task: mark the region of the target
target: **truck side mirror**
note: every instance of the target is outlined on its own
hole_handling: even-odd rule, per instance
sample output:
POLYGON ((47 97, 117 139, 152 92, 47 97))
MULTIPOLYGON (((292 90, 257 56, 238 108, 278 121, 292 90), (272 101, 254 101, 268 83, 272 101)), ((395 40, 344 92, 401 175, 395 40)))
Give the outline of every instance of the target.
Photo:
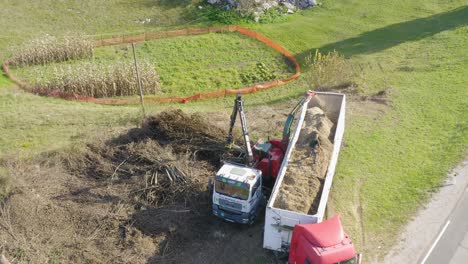
POLYGON ((213 179, 210 178, 208 182, 208 188, 211 196, 211 194, 212 194, 214 190, 214 186, 213 179))

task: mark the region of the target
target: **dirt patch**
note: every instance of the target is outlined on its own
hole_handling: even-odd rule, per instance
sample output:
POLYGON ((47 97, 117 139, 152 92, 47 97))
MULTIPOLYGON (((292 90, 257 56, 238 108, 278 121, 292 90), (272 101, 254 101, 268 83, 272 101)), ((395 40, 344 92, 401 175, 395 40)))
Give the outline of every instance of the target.
MULTIPOLYGON (((254 226, 240 226, 224 222, 211 215, 211 197, 207 187, 208 180, 219 167, 219 157, 224 150, 231 110, 230 102, 224 109, 213 113, 187 114, 177 110, 169 110, 149 118, 141 128, 132 129, 115 138, 104 138, 88 144, 85 151, 65 157, 65 166, 60 165, 64 159, 46 156, 33 161, 14 163, 6 166, 12 174, 13 184, 13 193, 7 202, 0 207, 0 251, 13 263, 49 262, 68 263, 80 262, 93 263, 275 263, 274 256, 262 247, 263 211, 254 226), (169 179, 165 169, 175 171, 180 170, 184 176, 175 178, 169 179)), ((287 114, 298 101, 294 100, 273 106, 259 105, 246 107, 247 122, 252 139, 281 137, 281 133, 287 114)), ((348 120, 351 124, 358 116, 378 121, 388 109, 387 105, 377 103, 369 98, 365 100, 358 95, 350 95, 347 107, 348 120)), ((310 156, 310 148, 305 147, 298 153, 297 170, 311 166, 308 162, 320 163, 320 155, 313 160, 304 160, 301 156, 310 156)), ((284 181, 292 187, 298 184, 297 177, 286 177, 284 181)), ((235 137, 238 142, 243 142, 238 123, 235 137)), ((317 195, 311 207, 316 207, 321 193, 310 191, 317 195)), ((318 179, 311 188, 321 189, 322 181, 318 179)), ((359 239, 357 232, 352 237, 359 239)))
MULTIPOLYGON (((223 152, 229 122, 230 106, 223 111, 205 114, 187 114, 177 110, 169 110, 149 118, 141 128, 131 129, 117 137, 98 140, 87 145, 85 151, 71 155, 61 153, 57 156, 46 155, 27 162, 14 160, 5 165, 13 179, 13 193, 5 204, 0 206, 0 251, 13 263, 147 263, 276 263, 273 254, 262 247, 263 212, 259 214, 260 218, 253 226, 241 226, 224 222, 211 215, 211 197, 207 187, 208 180, 219 167, 219 157, 223 152), (180 170, 185 176, 174 178, 171 182, 165 170, 180 170)), ((287 114, 298 101, 292 101, 273 107, 264 105, 246 108, 247 119, 252 138, 280 136, 287 114)), ((350 101, 348 112, 353 116, 380 115, 388 106, 368 100, 350 101)), ((243 142, 238 124, 236 139, 243 142)), ((304 146, 304 152, 298 155, 310 155, 310 150, 304 146)), ((292 184, 298 179, 291 177, 284 179, 292 184)), ((304 166, 304 159, 296 164, 304 166)), ((321 161, 318 155, 316 163, 321 161)))
POLYGON ((169 110, 147 119, 142 128, 132 129, 118 137, 109 140, 101 139, 88 144, 83 152, 71 154, 44 155, 32 161, 13 160, 6 166, 14 179, 14 191, 5 204, 0 205, 0 250, 13 263, 73 263, 77 262, 94 263, 228 263, 255 263, 259 261, 272 264, 274 257, 267 251, 262 249, 262 229, 261 220, 252 226, 239 226, 223 222, 212 215, 210 193, 207 187, 209 177, 213 176, 218 167, 219 157, 224 150, 226 133, 214 126, 199 114, 188 115, 178 110, 169 110))
POLYGON ((37 161, 30 161, 10 160, 6 165, 14 178, 14 189, 12 194, 0 207, 0 246, 2 251, 12 263, 140 263, 144 261, 155 253, 156 247, 151 237, 143 237, 135 227, 132 235, 124 239, 119 235, 119 229, 126 221, 126 215, 134 209, 127 203, 123 186, 118 187, 98 184, 95 180, 81 179, 70 175, 58 165, 60 161, 55 157, 48 157, 48 161, 55 160, 54 164, 37 161))
POLYGON ((363 94, 363 90, 355 83, 349 82, 351 83, 345 83, 331 87, 321 88, 320 91, 333 92, 337 92, 346 94, 351 101, 368 101, 384 105, 391 105, 392 103, 391 97, 394 92, 394 89, 389 87, 376 92, 372 94, 363 94))
POLYGON ((287 171, 275 202, 275 207, 287 210, 296 211, 311 214, 315 214, 318 208, 321 191, 328 166, 333 147, 333 143, 329 139, 334 125, 326 116, 322 109, 316 107, 308 109, 301 132, 290 159, 287 171))
POLYGON ((188 115, 178 110, 169 110, 147 119, 142 128, 132 129, 119 137, 108 140, 98 140, 88 144, 83 152, 71 154, 45 155, 30 163, 16 160, 6 165, 15 180, 15 189, 0 212, 0 230, 1 248, 13 262, 38 262, 141 263, 185 247, 203 231, 210 228, 211 211, 210 196, 207 187, 208 178, 214 175, 220 156, 224 150, 224 135, 222 131, 211 125, 198 114, 188 115), (9 241, 5 246, 2 241, 9 241))
POLYGON ((393 93, 393 89, 391 88, 387 88, 377 92, 374 94, 367 96, 361 96, 361 100, 366 101, 364 100, 369 100, 376 103, 386 105, 391 105, 392 102, 390 98, 391 94, 393 93))

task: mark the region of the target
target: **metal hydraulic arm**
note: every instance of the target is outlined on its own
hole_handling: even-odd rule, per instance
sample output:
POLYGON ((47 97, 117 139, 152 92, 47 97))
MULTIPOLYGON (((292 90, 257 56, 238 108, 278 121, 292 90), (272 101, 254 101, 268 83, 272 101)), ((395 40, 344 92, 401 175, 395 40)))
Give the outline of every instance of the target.
POLYGON ((230 118, 230 125, 228 137, 227 142, 230 146, 233 142, 233 128, 235 124, 237 116, 238 113, 240 117, 241 124, 244 140, 246 151, 247 157, 246 161, 246 165, 251 166, 252 166, 253 160, 253 154, 250 142, 248 131, 247 124, 243 108, 243 104, 242 95, 238 94, 235 100, 233 111, 230 118))
POLYGON ((289 142, 290 135, 291 131, 291 127, 294 121, 297 111, 307 102, 311 99, 311 97, 315 96, 315 93, 309 90, 288 115, 285 124, 283 131, 283 142, 289 142))

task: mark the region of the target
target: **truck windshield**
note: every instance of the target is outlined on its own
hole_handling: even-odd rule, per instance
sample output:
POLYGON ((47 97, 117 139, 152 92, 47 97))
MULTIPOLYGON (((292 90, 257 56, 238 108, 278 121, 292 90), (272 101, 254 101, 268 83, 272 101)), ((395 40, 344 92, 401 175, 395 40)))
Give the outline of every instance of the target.
POLYGON ((247 200, 249 196, 249 188, 246 186, 242 184, 235 182, 227 181, 225 182, 221 179, 217 178, 215 181, 215 191, 218 193, 232 197, 244 200, 247 200))

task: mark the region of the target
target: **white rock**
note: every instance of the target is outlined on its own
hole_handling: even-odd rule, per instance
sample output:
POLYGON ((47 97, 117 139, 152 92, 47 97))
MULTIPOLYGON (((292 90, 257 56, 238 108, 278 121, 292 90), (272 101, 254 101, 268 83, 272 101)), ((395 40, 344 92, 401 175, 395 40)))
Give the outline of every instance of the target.
POLYGON ((267 10, 272 8, 278 6, 278 1, 268 1, 270 2, 266 2, 262 4, 262 8, 263 10, 267 10))
POLYGON ((268 9, 272 8, 271 4, 267 3, 263 3, 262 5, 262 9, 264 10, 268 10, 268 9))
POLYGON ((296 8, 293 4, 288 2, 284 2, 283 4, 287 9, 288 7, 288 13, 289 11, 290 10, 295 10, 296 8))

